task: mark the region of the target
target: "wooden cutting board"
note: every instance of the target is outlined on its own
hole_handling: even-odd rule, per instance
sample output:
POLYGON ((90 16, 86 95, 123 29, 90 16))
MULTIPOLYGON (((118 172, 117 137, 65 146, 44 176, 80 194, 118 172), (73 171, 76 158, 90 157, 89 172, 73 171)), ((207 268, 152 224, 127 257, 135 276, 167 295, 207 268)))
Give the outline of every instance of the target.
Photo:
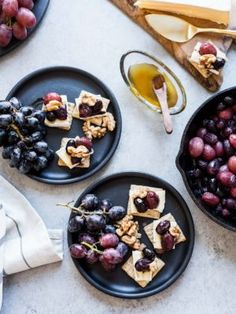
MULTIPOLYGON (((113 3, 126 14, 136 23, 139 25, 150 34, 165 48, 174 56, 176 60, 192 74, 204 87, 213 92, 217 91, 220 87, 223 81, 223 70, 220 75, 213 75, 208 78, 204 78, 197 69, 193 66, 189 60, 195 45, 198 41, 206 41, 210 39, 216 46, 224 52, 227 53, 232 43, 231 39, 224 37, 210 34, 198 35, 188 42, 179 44, 166 39, 162 36, 154 31, 146 22, 144 17, 147 12, 141 10, 133 5, 137 0, 109 0, 113 3)), ((194 25, 201 27, 220 27, 212 22, 198 19, 194 19, 194 24, 192 19, 184 18, 194 25)), ((143 47, 147 50, 148 50, 148 47, 143 47)))

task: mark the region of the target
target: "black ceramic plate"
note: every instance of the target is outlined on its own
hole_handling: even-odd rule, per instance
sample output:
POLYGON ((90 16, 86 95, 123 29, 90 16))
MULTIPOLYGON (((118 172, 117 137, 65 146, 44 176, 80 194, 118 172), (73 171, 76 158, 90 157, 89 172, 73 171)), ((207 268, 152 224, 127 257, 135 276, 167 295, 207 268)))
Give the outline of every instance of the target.
MULTIPOLYGON (((161 256, 166 265, 147 287, 142 288, 134 281, 118 266, 114 272, 108 273, 104 271, 101 265, 97 264, 93 265, 89 265, 81 261, 74 259, 73 260, 80 273, 94 286, 100 290, 115 297, 134 299, 141 298, 153 295, 165 289, 173 283, 184 271, 191 257, 194 244, 194 226, 191 214, 185 202, 178 192, 169 184, 163 180, 153 176, 146 174, 131 172, 112 175, 93 184, 86 189, 76 202, 75 206, 79 205, 84 195, 88 193, 93 193, 99 196, 99 198, 109 198, 114 205, 121 205, 127 208, 129 188, 131 184, 145 185, 162 188, 166 190, 166 205, 163 214, 172 213, 181 227, 188 240, 184 243, 177 245, 176 249, 161 256)), ((151 244, 144 233, 143 228, 146 224, 151 223, 152 219, 142 218, 136 218, 139 222, 142 235, 142 242, 151 247, 151 244)), ((76 241, 76 237, 68 232, 68 242, 69 246, 76 241)))
POLYGON ((22 41, 13 38, 10 43, 7 47, 0 47, 0 57, 8 53, 20 45, 28 39, 30 35, 34 32, 40 23, 44 16, 48 7, 49 3, 50 0, 35 0, 34 3, 34 7, 32 11, 33 11, 35 15, 37 20, 37 24, 32 28, 28 30, 28 35, 26 39, 22 41))
MULTIPOLYGON (((59 167, 57 163, 59 157, 55 156, 54 160, 48 167, 39 173, 30 173, 29 176, 40 181, 48 183, 61 184, 70 183, 80 181, 92 175, 104 166, 110 159, 114 153, 119 142, 121 131, 121 116, 119 107, 115 97, 112 93, 99 79, 88 73, 79 69, 68 67, 52 67, 35 71, 21 80, 10 92, 7 97, 7 100, 14 96, 20 99, 25 106, 29 106, 36 102, 36 107, 38 106, 36 100, 51 91, 57 92, 60 94, 67 94, 69 102, 74 102, 75 98, 79 95, 81 90, 86 90, 93 93, 101 95, 111 100, 108 109, 114 116, 116 121, 116 127, 113 132, 109 132, 102 138, 93 141, 94 145, 94 153, 91 159, 91 164, 89 168, 85 169, 75 169, 71 170, 66 167, 59 167)), ((82 125, 82 121, 77 119, 73 119, 71 130, 67 131, 55 128, 48 128, 48 133, 46 139, 50 147, 55 151, 59 149, 62 137, 74 137, 78 135, 83 136, 82 125)))
POLYGON ((205 101, 195 112, 190 119, 186 126, 183 134, 179 151, 178 155, 176 159, 176 164, 183 178, 186 187, 189 193, 193 200, 200 209, 209 217, 214 221, 224 227, 228 229, 236 232, 236 227, 235 222, 229 220, 225 220, 223 217, 217 216, 213 213, 211 208, 205 205, 194 195, 193 190, 186 173, 192 166, 192 160, 188 153, 188 144, 190 139, 195 136, 197 130, 201 122, 204 118, 208 117, 216 111, 216 105, 223 100, 225 96, 230 96, 236 99, 236 87, 232 87, 216 94, 205 101))

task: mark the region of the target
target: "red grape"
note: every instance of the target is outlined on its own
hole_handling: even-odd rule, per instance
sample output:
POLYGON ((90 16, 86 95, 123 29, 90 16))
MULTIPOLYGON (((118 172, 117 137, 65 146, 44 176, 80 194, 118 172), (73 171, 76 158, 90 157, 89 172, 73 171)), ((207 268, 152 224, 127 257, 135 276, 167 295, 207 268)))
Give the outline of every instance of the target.
POLYGON ((59 94, 54 92, 50 92, 52 93, 49 93, 43 97, 43 100, 45 105, 51 101, 52 100, 56 100, 60 102, 61 102, 61 98, 59 94))
POLYGON ((228 120, 231 119, 233 115, 233 111, 229 108, 227 109, 226 109, 220 112, 219 113, 218 115, 220 116, 218 117, 224 120, 228 120))
POLYGON ((218 141, 214 146, 214 147, 217 157, 222 157, 224 154, 224 150, 222 142, 218 141))
POLYGON ((228 167, 230 171, 232 171, 235 175, 236 173, 236 156, 231 156, 228 161, 228 167))
POLYGON ((16 0, 3 0, 2 7, 2 12, 8 17, 15 17, 17 15, 18 11, 18 1, 16 0))
POLYGON ((222 171, 224 172, 219 172, 217 176, 217 178, 220 182, 223 185, 227 187, 235 187, 236 185, 236 177, 232 172, 228 171, 222 171))
POLYGON ((206 144, 204 146, 203 153, 203 157, 204 159, 209 161, 215 158, 216 157, 216 153, 215 151, 210 145, 206 144))
POLYGON ((209 192, 205 192, 202 196, 202 200, 208 205, 210 206, 214 206, 218 205, 220 201, 219 197, 214 194, 209 192))
POLYGON ((27 29, 23 26, 17 22, 15 24, 14 22, 13 29, 13 35, 16 39, 20 40, 24 40, 27 36, 27 29))
POLYGON ((12 38, 12 31, 11 27, 10 27, 5 24, 1 24, 0 27, 0 46, 2 47, 6 47, 8 45, 12 38))
POLYGON ((202 138, 199 137, 195 137, 191 139, 189 143, 189 152, 191 156, 195 158, 200 156, 202 154, 204 146, 204 142, 203 142, 202 138))
POLYGON ((219 170, 219 173, 226 171, 229 171, 229 169, 227 165, 228 164, 225 164, 221 166, 219 170))
POLYGON ((116 264, 121 263, 122 259, 122 257, 119 251, 113 248, 107 248, 109 249, 105 249, 102 256, 103 256, 103 260, 105 263, 112 264, 116 264))
POLYGON ((229 137, 229 141, 232 146, 236 149, 236 134, 231 134, 229 137))
POLYGON ((19 5, 20 7, 24 7, 28 9, 32 10, 32 9, 34 6, 34 2, 31 0, 18 0, 19 5))
POLYGON ((118 245, 119 241, 119 239, 117 235, 112 233, 109 233, 105 234, 101 236, 99 241, 100 245, 104 248, 114 248, 118 245))
POLYGON ((18 22, 22 25, 28 28, 32 28, 36 23, 36 18, 33 12, 26 8, 22 7, 18 10, 18 12, 16 18, 17 22, 18 22))
POLYGON ((157 208, 160 201, 158 196, 155 192, 151 191, 148 191, 146 196, 145 201, 149 209, 153 209, 157 208))
POLYGON ((236 187, 234 187, 230 189, 230 193, 232 197, 236 198, 236 187))
POLYGON ((217 51, 215 47, 210 43, 209 42, 205 42, 203 43, 202 43, 199 50, 199 54, 201 55, 208 54, 212 54, 216 56, 217 55, 217 51))
POLYGON ((82 145, 86 147, 87 149, 91 150, 93 146, 92 141, 86 137, 80 137, 82 138, 77 138, 75 139, 76 145, 77 146, 82 145))
POLYGON ((83 246, 79 244, 72 244, 70 247, 70 252, 72 257, 77 258, 83 258, 85 257, 87 253, 87 249, 83 246))

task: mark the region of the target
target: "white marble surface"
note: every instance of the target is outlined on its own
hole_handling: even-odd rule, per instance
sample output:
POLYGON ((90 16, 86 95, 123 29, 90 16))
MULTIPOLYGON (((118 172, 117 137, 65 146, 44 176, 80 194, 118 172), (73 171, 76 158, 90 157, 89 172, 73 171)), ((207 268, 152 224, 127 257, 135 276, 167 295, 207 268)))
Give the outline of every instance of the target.
MULTIPOLYGON (((120 104, 123 116, 123 129, 121 141, 117 151, 110 164, 95 176, 81 183, 58 187, 39 183, 17 173, 17 171, 9 168, 7 162, 0 160, 0 172, 22 192, 36 208, 48 227, 65 228, 69 213, 66 209, 57 208, 55 204, 59 201, 69 201, 75 199, 85 187, 95 179, 120 171, 135 170, 151 173, 167 180, 177 188, 188 203, 196 225, 196 244, 192 258, 186 271, 176 283, 161 294, 146 299, 134 301, 120 300, 101 293, 87 283, 76 270, 69 256, 65 240, 65 258, 63 263, 43 267, 9 277, 5 280, 3 314, 27 314, 31 313, 44 314, 94 313, 101 314, 146 313, 150 313, 232 314, 236 312, 235 284, 236 272, 236 234, 226 230, 209 220, 193 203, 188 194, 178 171, 175 166, 175 159, 179 146, 181 135, 187 121, 195 110, 210 94, 205 90, 185 71, 181 68, 163 48, 122 14, 106 0, 52 0, 45 18, 37 32, 22 46, 0 60, 1 85, 0 98, 4 98, 12 86, 25 75, 39 68, 54 65, 68 65, 78 67, 89 71, 103 80, 114 92, 120 104), (119 59, 122 53, 133 48, 145 50, 163 59, 176 73, 181 79, 187 90, 188 106, 182 114, 174 117, 174 133, 170 137, 164 133, 160 116, 146 110, 129 92, 122 80, 119 71, 119 59)), ((222 89, 236 84, 235 74, 236 58, 235 45, 229 55, 230 60, 225 69, 225 81, 222 89)))

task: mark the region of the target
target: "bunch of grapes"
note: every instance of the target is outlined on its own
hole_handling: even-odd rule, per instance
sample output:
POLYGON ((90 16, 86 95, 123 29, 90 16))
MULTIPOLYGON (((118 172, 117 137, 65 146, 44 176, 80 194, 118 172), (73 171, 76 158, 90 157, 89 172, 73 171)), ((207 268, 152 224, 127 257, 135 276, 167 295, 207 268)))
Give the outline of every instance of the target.
POLYGON ((36 110, 31 107, 22 106, 21 102, 17 98, 13 97, 10 101, 0 101, 0 147, 3 147, 2 154, 2 158, 11 160, 9 161, 10 167, 16 167, 22 173, 27 173, 33 170, 38 172, 48 166, 49 161, 53 159, 54 155, 53 151, 48 148, 48 144, 43 140, 46 134, 46 129, 44 125, 45 113, 40 110, 36 110))
POLYGON ((9 44, 13 37, 19 40, 24 40, 27 36, 27 29, 34 27, 36 24, 36 18, 33 12, 31 11, 34 5, 33 0, 0 0, 0 47, 5 47, 9 44))
POLYGON ((121 206, 113 206, 110 200, 107 199, 99 200, 97 196, 93 194, 87 194, 82 200, 81 204, 78 209, 73 207, 73 209, 78 213, 69 221, 68 228, 69 232, 73 233, 74 238, 76 239, 75 243, 71 245, 70 252, 72 257, 78 259, 85 259, 86 263, 93 264, 99 261, 106 271, 111 271, 115 269, 116 265, 122 263, 128 251, 128 247, 125 243, 121 242, 116 234, 116 229, 114 225, 117 221, 122 219, 126 214, 126 210, 121 206))

